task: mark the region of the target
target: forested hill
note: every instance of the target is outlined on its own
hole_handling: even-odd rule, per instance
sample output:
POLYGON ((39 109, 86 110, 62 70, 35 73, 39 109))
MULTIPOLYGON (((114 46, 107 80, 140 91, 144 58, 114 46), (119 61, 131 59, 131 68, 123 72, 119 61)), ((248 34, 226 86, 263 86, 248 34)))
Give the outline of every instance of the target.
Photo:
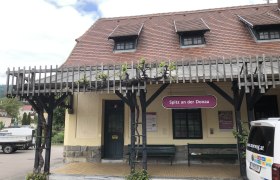
POLYGON ((5 96, 5 85, 0 85, 0 98, 5 96))

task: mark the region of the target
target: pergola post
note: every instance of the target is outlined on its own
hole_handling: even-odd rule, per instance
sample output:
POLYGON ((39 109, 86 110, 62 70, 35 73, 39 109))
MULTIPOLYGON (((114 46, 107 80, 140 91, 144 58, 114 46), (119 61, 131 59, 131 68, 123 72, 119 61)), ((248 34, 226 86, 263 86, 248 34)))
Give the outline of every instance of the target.
POLYGON ((44 173, 49 173, 50 168, 51 146, 52 127, 53 117, 53 112, 55 108, 63 102, 68 95, 64 94, 57 98, 53 95, 43 95, 31 97, 26 97, 27 101, 30 103, 37 113, 38 115, 37 135, 36 142, 36 149, 34 163, 34 170, 32 170, 36 173, 41 173, 41 169, 44 165, 44 173), (47 112, 48 116, 47 121, 47 123, 44 117, 44 112, 47 112), (45 149, 45 161, 42 154, 43 153, 43 149, 45 149), (44 131, 44 136, 43 133, 43 129, 44 131))
POLYGON ((44 116, 43 115, 43 111, 38 111, 40 112, 36 112, 38 113, 38 117, 37 132, 36 142, 35 146, 36 148, 35 157, 34 166, 34 170, 35 170, 39 171, 37 169, 39 168, 40 152, 42 141, 42 126, 43 126, 42 124, 44 116))
MULTIPOLYGON (((245 90, 243 86, 240 90, 238 87, 237 81, 233 81, 232 83, 232 87, 234 104, 235 115, 236 129, 238 134, 242 134, 243 128, 242 130, 241 115, 241 111, 240 113, 241 106, 245 92, 245 90)), ((240 173, 242 177, 246 177, 246 164, 245 159, 242 152, 244 152, 246 147, 241 147, 240 140, 239 136, 237 136, 237 142, 238 156, 240 167, 240 173)))
POLYGON ((38 103, 38 101, 36 97, 30 98, 31 97, 27 97, 26 99, 36 112, 38 114, 37 131, 35 145, 35 150, 34 167, 34 172, 38 173, 40 172, 43 165, 42 164, 39 168, 40 162, 40 154, 43 152, 40 152, 42 148, 42 129, 43 123, 42 123, 44 119, 44 114, 43 116, 44 111, 43 107, 41 107, 38 103))
POLYGON ((130 111, 131 127, 131 144, 130 155, 131 171, 135 170, 136 153, 135 150, 135 140, 136 142, 135 135, 135 116, 136 116, 135 112, 136 104, 135 105, 136 98, 136 94, 135 92, 133 93, 130 91, 128 91, 127 95, 129 103, 130 101, 129 107, 130 105, 130 111))
POLYGON ((46 129, 46 146, 45 151, 46 149, 45 156, 45 161, 44 172, 47 173, 49 172, 50 168, 50 163, 51 151, 51 147, 52 131, 53 114, 53 112, 55 108, 52 102, 54 102, 51 100, 54 100, 54 97, 52 97, 50 102, 49 103, 48 112, 47 110, 48 115, 46 129))
POLYGON ((166 83, 165 82, 146 102, 146 89, 141 89, 139 93, 140 95, 139 99, 141 104, 141 108, 142 122, 136 122, 136 115, 139 116, 139 114, 136 114, 135 110, 137 109, 137 113, 139 113, 138 109, 139 109, 137 104, 136 91, 132 92, 132 90, 127 91, 126 93, 126 97, 123 96, 119 91, 115 91, 115 94, 124 102, 130 107, 130 118, 131 130, 130 128, 131 136, 131 140, 130 157, 129 161, 130 163, 131 171, 135 170, 136 157, 136 153, 135 149, 137 148, 137 151, 142 150, 142 169, 147 170, 147 152, 146 148, 147 142, 146 118, 146 109, 151 103, 160 93, 164 91, 164 89, 170 84, 166 83), (142 137, 142 147, 140 150, 140 147, 136 147, 135 142, 136 140, 136 136, 140 136, 138 138, 142 137), (142 133, 141 135, 137 135, 135 134, 136 130, 136 126, 139 124, 142 124, 142 133))
POLYGON ((142 169, 147 170, 147 151, 146 147, 147 143, 147 135, 146 118, 146 92, 144 90, 140 90, 140 99, 142 115, 142 146, 143 148, 142 157, 143 155, 142 160, 142 169))
POLYGON ((131 91, 127 91, 126 93, 126 97, 123 96, 119 91, 115 91, 115 94, 124 102, 129 106, 130 110, 130 121, 131 127, 130 132, 131 136, 130 138, 131 144, 131 148, 129 149, 130 153, 129 161, 130 163, 131 171, 135 170, 136 153, 135 152, 135 114, 136 116, 135 112, 136 104, 135 106, 136 97, 136 93, 131 91))

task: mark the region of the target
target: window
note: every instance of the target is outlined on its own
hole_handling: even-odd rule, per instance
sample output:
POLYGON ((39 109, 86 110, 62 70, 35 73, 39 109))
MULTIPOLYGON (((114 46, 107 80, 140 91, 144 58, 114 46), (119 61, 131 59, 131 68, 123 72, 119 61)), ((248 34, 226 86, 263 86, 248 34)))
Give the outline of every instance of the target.
POLYGON ((173 119, 173 138, 176 139, 202 139, 202 129, 201 110, 199 109, 175 109, 172 111, 173 119))
POLYGON ((130 50, 135 49, 135 40, 122 40, 124 41, 118 40, 120 41, 116 41, 115 44, 115 50, 130 50))
POLYGON ((181 37, 181 45, 183 46, 187 46, 198 45, 205 44, 204 36, 202 35, 184 35, 182 36, 181 37))
POLYGON ((280 31, 260 31, 258 32, 259 36, 259 40, 269 40, 276 39, 280 39, 280 31))

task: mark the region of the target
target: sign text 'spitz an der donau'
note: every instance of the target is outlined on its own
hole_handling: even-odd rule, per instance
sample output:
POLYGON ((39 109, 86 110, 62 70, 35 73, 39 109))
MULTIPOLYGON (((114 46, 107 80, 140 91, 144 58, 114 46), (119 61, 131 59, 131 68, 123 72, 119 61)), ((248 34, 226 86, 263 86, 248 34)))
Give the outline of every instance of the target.
POLYGON ((165 108, 172 109, 199 108, 214 108, 217 104, 217 100, 215 96, 211 95, 206 95, 204 96, 167 96, 163 98, 162 103, 163 107, 165 108))

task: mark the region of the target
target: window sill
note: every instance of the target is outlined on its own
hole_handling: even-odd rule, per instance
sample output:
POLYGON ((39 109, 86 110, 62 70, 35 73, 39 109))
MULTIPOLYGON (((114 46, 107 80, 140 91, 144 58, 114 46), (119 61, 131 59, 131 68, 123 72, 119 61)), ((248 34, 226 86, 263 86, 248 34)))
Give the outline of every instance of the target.
POLYGON ((181 44, 180 48, 201 48, 206 46, 206 44, 202 44, 198 45, 194 45, 182 46, 181 44))
POLYGON ((115 50, 112 52, 117 53, 128 53, 135 52, 137 50, 135 49, 132 49, 128 50, 115 50))
POLYGON ((258 43, 262 43, 275 42, 280 42, 280 39, 276 39, 266 40, 260 40, 256 39, 254 40, 258 43))

